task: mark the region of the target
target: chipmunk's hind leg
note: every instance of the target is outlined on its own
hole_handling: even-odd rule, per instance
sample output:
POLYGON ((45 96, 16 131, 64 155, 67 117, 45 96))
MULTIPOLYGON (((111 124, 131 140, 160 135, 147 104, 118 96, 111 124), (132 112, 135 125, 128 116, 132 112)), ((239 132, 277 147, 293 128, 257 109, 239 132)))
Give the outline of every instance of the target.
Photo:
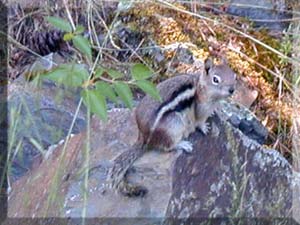
POLYGON ((186 130, 187 125, 186 125, 184 120, 182 119, 180 114, 176 112, 171 112, 161 120, 160 124, 154 132, 152 136, 153 137, 151 141, 153 142, 155 147, 157 147, 164 150, 164 151, 183 150, 187 152, 191 152, 193 150, 193 146, 192 145, 189 141, 183 140, 186 130), (158 146, 155 146, 156 142, 158 146))

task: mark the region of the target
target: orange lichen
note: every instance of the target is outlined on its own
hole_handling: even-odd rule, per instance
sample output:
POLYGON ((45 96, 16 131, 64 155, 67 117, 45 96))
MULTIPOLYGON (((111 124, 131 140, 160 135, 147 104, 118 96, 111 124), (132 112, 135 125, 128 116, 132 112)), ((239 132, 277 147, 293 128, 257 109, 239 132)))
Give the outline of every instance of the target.
POLYGON ((156 16, 157 17, 158 27, 157 25, 157 30, 155 33, 155 37, 158 43, 158 44, 162 46, 162 48, 168 47, 172 49, 165 52, 167 58, 171 58, 174 57, 175 52, 171 45, 179 43, 190 42, 190 41, 189 37, 184 34, 183 33, 181 28, 176 21, 172 18, 168 17, 156 16))

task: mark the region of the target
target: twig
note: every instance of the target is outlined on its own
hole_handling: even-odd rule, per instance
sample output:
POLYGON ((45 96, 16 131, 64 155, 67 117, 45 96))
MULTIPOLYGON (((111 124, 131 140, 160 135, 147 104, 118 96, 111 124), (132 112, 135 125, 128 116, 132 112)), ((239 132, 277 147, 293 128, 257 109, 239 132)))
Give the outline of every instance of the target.
POLYGON ((73 20, 68 6, 68 2, 67 1, 69 0, 63 0, 63 1, 67 14, 69 20, 74 31, 76 28, 73 20))

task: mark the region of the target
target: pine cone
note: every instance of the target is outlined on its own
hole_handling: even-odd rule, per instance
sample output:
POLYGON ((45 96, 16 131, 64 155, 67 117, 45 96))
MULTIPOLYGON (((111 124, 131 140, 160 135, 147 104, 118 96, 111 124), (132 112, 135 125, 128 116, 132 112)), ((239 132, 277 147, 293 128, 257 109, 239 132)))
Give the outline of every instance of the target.
MULTIPOLYGON (((22 33, 24 34, 18 36, 18 41, 23 45, 40 55, 43 56, 47 55, 51 53, 58 52, 61 54, 70 52, 69 51, 67 43, 63 41, 63 33, 57 30, 53 30, 48 32, 36 32, 32 33, 27 31, 22 33)), ((8 76, 13 79, 17 78, 23 71, 26 66, 34 62, 36 58, 36 56, 27 51, 15 48, 10 51, 10 56, 9 65, 13 68, 20 68, 15 71, 19 71, 18 73, 8 76)))
POLYGON ((63 33, 60 31, 54 30, 50 30, 52 31, 44 32, 39 32, 29 33, 28 35, 28 32, 24 33, 20 39, 20 43, 24 45, 32 50, 37 53, 43 56, 50 54, 51 52, 55 52, 63 50, 66 45, 64 41, 63 40, 63 33))

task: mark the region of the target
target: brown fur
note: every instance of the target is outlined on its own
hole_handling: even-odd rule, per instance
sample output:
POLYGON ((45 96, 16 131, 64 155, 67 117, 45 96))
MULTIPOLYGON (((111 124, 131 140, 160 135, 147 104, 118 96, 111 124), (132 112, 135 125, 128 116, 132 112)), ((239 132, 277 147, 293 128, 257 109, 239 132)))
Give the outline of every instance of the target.
POLYGON ((110 177, 121 192, 128 196, 142 195, 146 193, 145 188, 128 183, 126 177, 126 172, 137 158, 141 157, 146 150, 151 149, 161 149, 167 151, 173 150, 183 139, 188 137, 198 126, 205 134, 209 131, 206 122, 207 118, 213 113, 217 106, 219 100, 229 97, 234 89, 235 81, 235 75, 228 65, 224 63, 220 65, 214 65, 211 59, 207 59, 202 74, 184 75, 177 76, 166 80, 157 86, 162 98, 162 102, 155 100, 148 95, 144 97, 135 110, 137 124, 139 131, 139 140, 137 144, 120 155, 114 160, 114 166, 110 172, 110 177), (214 78, 220 81, 217 85, 214 78))
MULTIPOLYGON (((157 108, 162 104, 158 101, 147 95, 144 98, 139 104, 136 109, 136 119, 138 126, 139 130, 146 134, 147 138, 150 131, 151 126, 154 122, 156 117, 156 112, 157 108)), ((164 81, 157 86, 157 88, 160 93, 161 99, 162 97, 162 102, 168 101, 170 97, 174 91, 184 84, 190 83, 194 85, 197 81, 198 76, 196 75, 180 75, 164 81)))

